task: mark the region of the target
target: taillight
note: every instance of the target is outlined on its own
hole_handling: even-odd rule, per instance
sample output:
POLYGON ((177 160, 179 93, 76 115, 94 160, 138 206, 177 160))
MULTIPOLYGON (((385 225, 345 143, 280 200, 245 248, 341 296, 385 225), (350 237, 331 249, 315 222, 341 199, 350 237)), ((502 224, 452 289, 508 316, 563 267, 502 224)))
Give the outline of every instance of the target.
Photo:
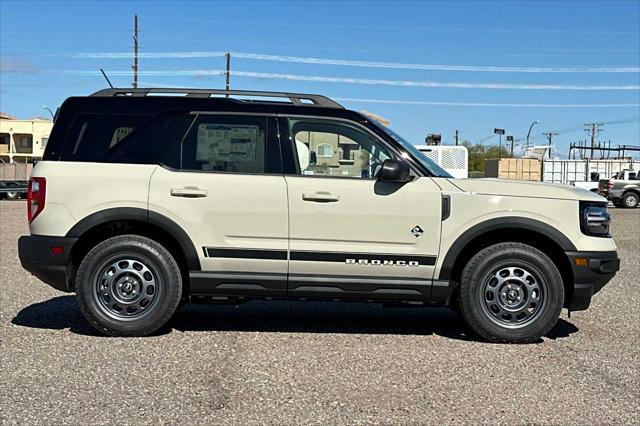
POLYGON ((29 180, 27 199, 27 205, 28 221, 30 224, 45 207, 46 189, 46 179, 42 177, 31 177, 29 180))
POLYGON ((610 179, 608 182, 607 180, 607 185, 608 189, 612 189, 614 185, 614 181, 613 183, 610 179))

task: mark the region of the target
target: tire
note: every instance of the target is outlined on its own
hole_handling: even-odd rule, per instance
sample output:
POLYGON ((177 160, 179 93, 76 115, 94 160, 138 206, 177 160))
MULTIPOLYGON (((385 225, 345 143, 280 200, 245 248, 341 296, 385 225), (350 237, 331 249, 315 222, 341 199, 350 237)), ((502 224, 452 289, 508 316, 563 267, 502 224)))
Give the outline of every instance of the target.
POLYGON ((479 335, 490 342, 523 343, 536 341, 549 332, 558 320, 564 301, 564 288, 561 275, 555 265, 545 254, 533 247, 522 243, 509 242, 492 245, 478 252, 467 264, 462 273, 460 288, 460 309, 463 319, 479 335))
POLYGON ((151 239, 136 235, 123 235, 107 239, 90 250, 81 263, 76 278, 76 292, 81 312, 91 325, 104 334, 115 336, 145 336, 153 333, 165 325, 173 315, 180 301, 182 289, 182 281, 179 266, 169 252, 162 245, 151 239))
POLYGON ((622 200, 622 207, 627 208, 636 208, 638 205, 640 201, 640 197, 637 193, 630 191, 623 193, 622 200))

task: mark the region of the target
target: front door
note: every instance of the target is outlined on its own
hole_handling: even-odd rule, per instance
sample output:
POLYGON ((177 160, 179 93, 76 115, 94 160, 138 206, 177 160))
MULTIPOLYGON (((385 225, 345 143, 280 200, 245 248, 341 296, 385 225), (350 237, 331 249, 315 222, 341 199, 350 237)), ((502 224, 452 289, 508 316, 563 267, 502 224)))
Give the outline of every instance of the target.
POLYGON ((425 300, 429 298, 439 245, 441 220, 441 194, 439 188, 430 177, 415 177, 413 181, 403 184, 384 182, 376 179, 384 160, 398 156, 383 141, 363 127, 340 120, 292 118, 280 121, 283 144, 289 142, 298 164, 298 174, 286 176, 289 202, 290 238, 289 295, 305 297, 319 296, 345 298, 425 300))
POLYGON ((192 115, 190 125, 183 137, 177 139, 165 156, 162 167, 158 167, 151 178, 149 197, 149 210, 164 215, 178 224, 189 236, 199 254, 202 271, 190 271, 191 293, 195 295, 254 295, 277 296, 286 294, 288 234, 288 216, 286 184, 282 172, 275 118, 261 116, 213 114, 192 115))

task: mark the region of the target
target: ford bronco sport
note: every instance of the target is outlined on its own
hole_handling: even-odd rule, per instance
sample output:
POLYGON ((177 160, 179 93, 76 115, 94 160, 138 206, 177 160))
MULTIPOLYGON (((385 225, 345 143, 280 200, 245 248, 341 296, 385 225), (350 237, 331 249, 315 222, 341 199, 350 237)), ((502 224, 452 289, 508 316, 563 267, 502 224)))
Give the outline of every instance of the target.
POLYGON ((352 300, 401 305, 443 305, 455 308, 474 331, 489 341, 524 342, 539 339, 554 326, 562 309, 585 310, 596 292, 613 277, 620 265, 610 233, 606 199, 583 189, 538 183, 488 180, 455 180, 394 132, 369 117, 344 108, 324 96, 302 94, 188 89, 105 89, 87 97, 69 97, 60 108, 43 159, 35 166, 29 183, 28 214, 31 235, 19 238, 19 254, 23 267, 53 288, 75 293, 82 313, 101 333, 135 337, 152 333, 167 323, 182 302, 239 303, 250 298, 352 300))

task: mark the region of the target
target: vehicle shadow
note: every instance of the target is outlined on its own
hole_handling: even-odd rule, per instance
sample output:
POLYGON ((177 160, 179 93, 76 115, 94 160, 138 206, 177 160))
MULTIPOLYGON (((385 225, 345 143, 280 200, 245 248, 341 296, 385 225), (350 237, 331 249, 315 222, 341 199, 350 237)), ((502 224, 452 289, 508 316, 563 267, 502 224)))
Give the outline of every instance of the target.
MULTIPOLYGON (((480 338, 467 328, 460 317, 451 310, 443 308, 386 308, 378 304, 351 302, 340 303, 336 302, 253 301, 238 305, 187 305, 179 310, 169 324, 156 334, 161 335, 175 330, 184 332, 189 331, 285 332, 300 333, 427 335, 437 335, 451 339, 475 342, 483 342, 480 338)), ((67 329, 76 334, 95 336, 102 336, 89 325, 82 315, 73 296, 60 296, 49 300, 33 304, 21 310, 12 320, 13 324, 25 327, 58 330, 67 329)), ((561 318, 556 325, 545 337, 552 339, 564 338, 578 331, 578 327, 561 318)))

